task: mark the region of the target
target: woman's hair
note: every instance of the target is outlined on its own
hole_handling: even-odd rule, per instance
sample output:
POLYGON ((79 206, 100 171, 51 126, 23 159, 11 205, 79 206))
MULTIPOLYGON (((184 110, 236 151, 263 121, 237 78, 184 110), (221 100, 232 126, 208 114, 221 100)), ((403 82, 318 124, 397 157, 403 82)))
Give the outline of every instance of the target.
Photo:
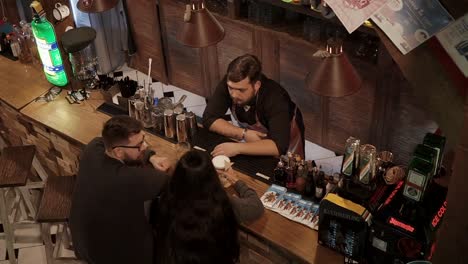
POLYGON ((155 258, 161 263, 179 264, 184 263, 236 263, 239 257, 238 223, 228 196, 222 186, 208 154, 198 151, 188 151, 180 160, 177 165, 173 176, 170 180, 166 191, 161 197, 158 213, 155 220, 156 224, 156 249, 155 258))
POLYGON ((227 80, 234 82, 239 82, 248 77, 251 84, 253 84, 260 79, 262 70, 261 63, 257 57, 253 55, 249 54, 245 54, 235 59, 228 65, 227 74, 227 80))
POLYGON ((115 116, 110 119, 105 123, 102 131, 102 135, 105 146, 108 149, 112 148, 113 146, 127 144, 130 136, 134 134, 140 133, 140 131, 144 128, 141 122, 133 118, 128 116, 121 115, 119 116, 115 116))

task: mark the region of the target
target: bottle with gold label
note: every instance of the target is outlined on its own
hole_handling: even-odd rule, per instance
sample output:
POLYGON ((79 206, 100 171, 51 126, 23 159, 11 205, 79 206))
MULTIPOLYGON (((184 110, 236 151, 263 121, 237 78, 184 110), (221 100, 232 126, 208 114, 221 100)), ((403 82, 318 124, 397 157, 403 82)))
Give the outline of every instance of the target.
POLYGON ((375 177, 376 169, 375 170, 376 158, 377 152, 375 147, 369 144, 365 144, 360 147, 359 166, 358 181, 363 184, 370 184, 371 182, 375 177))
POLYGON ((353 137, 349 137, 346 141, 345 147, 345 151, 341 170, 342 173, 349 178, 351 178, 355 175, 358 164, 359 159, 360 141, 360 140, 353 137))

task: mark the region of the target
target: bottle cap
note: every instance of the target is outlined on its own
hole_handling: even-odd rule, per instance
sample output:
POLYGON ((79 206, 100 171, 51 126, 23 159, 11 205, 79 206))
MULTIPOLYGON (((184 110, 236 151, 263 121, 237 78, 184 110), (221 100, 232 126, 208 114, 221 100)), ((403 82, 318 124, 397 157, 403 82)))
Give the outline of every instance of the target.
POLYGON ((45 15, 45 12, 40 2, 36 1, 33 1, 30 5, 30 6, 32 9, 34 16, 38 16, 41 17, 45 15))

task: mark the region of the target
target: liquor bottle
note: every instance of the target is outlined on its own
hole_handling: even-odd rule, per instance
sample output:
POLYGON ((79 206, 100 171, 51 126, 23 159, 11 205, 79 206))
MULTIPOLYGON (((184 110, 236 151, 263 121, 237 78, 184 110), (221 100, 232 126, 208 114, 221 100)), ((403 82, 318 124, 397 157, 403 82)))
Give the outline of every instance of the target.
POLYGON ((42 65, 37 48, 37 45, 32 31, 31 24, 23 20, 20 21, 20 26, 26 41, 27 45, 29 48, 31 55, 33 64, 42 65))
POLYGON ((294 189, 296 186, 295 180, 296 182, 295 168, 295 164, 294 159, 292 156, 292 154, 288 153, 288 161, 286 165, 286 187, 292 189, 294 189))
POLYGON ((286 186, 286 171, 284 165, 284 163, 280 160, 274 170, 274 180, 275 184, 282 186, 286 186))
POLYGON ((304 176, 304 172, 307 172, 306 168, 303 166, 302 162, 300 162, 297 167, 295 186, 295 187, 298 192, 302 194, 304 192, 306 183, 306 179, 304 176))
POLYGON ((13 57, 18 58, 19 58, 21 51, 20 45, 16 36, 15 33, 11 33, 7 35, 7 40, 9 44, 13 57))
POLYGON ((315 186, 315 199, 316 197, 317 201, 321 201, 324 196, 325 196, 326 186, 325 179, 325 175, 323 171, 321 170, 319 170, 317 180, 315 186))
POLYGON ((314 171, 316 167, 311 163, 314 161, 308 161, 307 168, 307 173, 305 189, 305 195, 309 197, 313 197, 315 194, 315 188, 314 171))
POLYGON ((19 46, 19 51, 20 49, 18 56, 20 62, 23 63, 28 63, 32 62, 32 58, 30 49, 25 36, 22 30, 17 25, 13 25, 13 27, 15 35, 16 42, 17 42, 19 46))
POLYGON ((54 85, 59 86, 65 86, 68 82, 59 48, 56 40, 56 36, 52 24, 46 19, 44 11, 41 4, 37 1, 33 1, 30 6, 31 6, 34 18, 31 24, 32 29, 36 42, 38 50, 44 69, 47 80, 54 85))
POLYGON ((355 174, 357 169, 358 161, 359 163, 359 158, 360 140, 353 137, 349 137, 346 141, 345 150, 342 166, 341 171, 348 179, 352 178, 355 174))
POLYGON ((360 182, 367 185, 371 183, 375 177, 376 172, 375 168, 376 162, 376 156, 377 154, 376 149, 373 145, 367 144, 363 144, 360 149, 359 166, 359 176, 357 177, 359 181, 360 182))

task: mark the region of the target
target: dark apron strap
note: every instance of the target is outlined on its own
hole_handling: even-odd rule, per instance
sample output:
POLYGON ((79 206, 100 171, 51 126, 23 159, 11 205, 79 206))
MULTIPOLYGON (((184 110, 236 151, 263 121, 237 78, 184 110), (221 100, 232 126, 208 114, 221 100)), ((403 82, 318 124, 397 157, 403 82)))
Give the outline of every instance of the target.
POLYGON ((288 151, 299 155, 304 159, 305 157, 304 140, 300 129, 297 122, 297 113, 298 107, 296 106, 295 108, 293 117, 290 124, 290 135, 288 151))

